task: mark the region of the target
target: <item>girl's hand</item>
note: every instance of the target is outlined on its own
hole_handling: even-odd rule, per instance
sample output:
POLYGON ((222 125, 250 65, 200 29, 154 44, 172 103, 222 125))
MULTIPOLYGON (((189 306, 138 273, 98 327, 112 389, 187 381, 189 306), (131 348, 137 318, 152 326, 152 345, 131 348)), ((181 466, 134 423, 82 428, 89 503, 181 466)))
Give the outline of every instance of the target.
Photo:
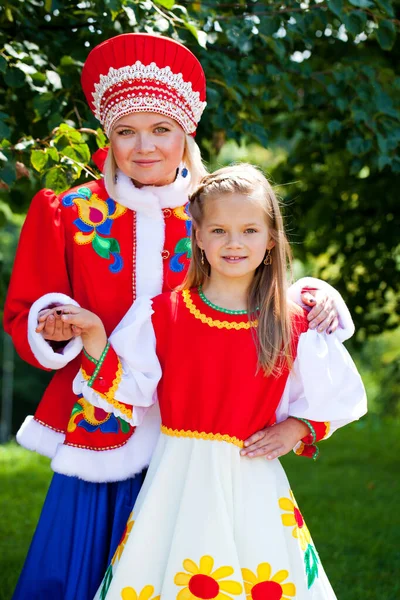
POLYGON ((243 456, 254 457, 267 456, 267 459, 271 460, 284 455, 291 451, 294 447, 301 439, 309 434, 309 429, 305 423, 296 419, 290 417, 282 422, 264 429, 250 436, 244 443, 244 448, 239 452, 243 456))
POLYGON ((334 303, 333 299, 324 292, 315 288, 302 288, 301 299, 304 304, 313 308, 308 315, 309 325, 310 329, 315 329, 320 333, 325 331, 329 334, 334 332, 339 327, 338 313, 334 303))
POLYGON ((97 360, 99 359, 107 343, 107 336, 102 322, 100 318, 92 312, 73 305, 65 305, 56 308, 62 311, 61 318, 62 322, 80 332, 83 344, 87 353, 97 360))
POLYGON ((79 331, 75 331, 71 325, 63 322, 61 318, 61 311, 58 307, 50 309, 45 309, 40 312, 38 318, 38 325, 36 329, 36 333, 41 333, 44 339, 51 341, 68 341, 81 334, 79 331))

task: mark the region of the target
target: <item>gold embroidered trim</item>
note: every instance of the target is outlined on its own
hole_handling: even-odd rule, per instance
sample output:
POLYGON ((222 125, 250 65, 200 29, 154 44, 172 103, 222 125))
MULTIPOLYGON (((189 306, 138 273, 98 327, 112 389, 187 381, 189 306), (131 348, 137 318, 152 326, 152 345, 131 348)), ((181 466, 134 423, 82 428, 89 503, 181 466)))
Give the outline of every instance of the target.
MULTIPOLYGON (((132 410, 116 400, 114 397, 120 383, 122 376, 122 364, 118 359, 118 367, 115 378, 109 390, 105 393, 100 392, 96 388, 95 392, 118 410, 129 418, 132 418, 132 410)), ((90 380, 90 377, 81 366, 81 371, 83 376, 86 381, 90 380)))
POLYGON ((187 430, 182 430, 172 429, 162 425, 161 428, 161 432, 169 436, 174 437, 180 437, 198 439, 221 441, 227 442, 235 445, 241 448, 245 447, 244 446, 244 442, 236 437, 234 437, 224 434, 217 434, 202 432, 187 430))
POLYGON ((199 310, 195 305, 191 297, 190 290, 182 290, 182 296, 186 306, 194 317, 199 320, 203 323, 211 327, 216 327, 219 329, 232 329, 236 330, 247 329, 258 326, 258 320, 243 322, 233 322, 216 320, 208 317, 199 310))
POLYGON ((295 454, 301 456, 303 453, 305 448, 305 444, 303 442, 299 442, 299 446, 295 449, 294 450, 295 454))
POLYGON ((324 437, 321 439, 326 439, 326 438, 328 435, 330 431, 331 427, 330 422, 324 422, 325 428, 326 426, 326 431, 324 437))

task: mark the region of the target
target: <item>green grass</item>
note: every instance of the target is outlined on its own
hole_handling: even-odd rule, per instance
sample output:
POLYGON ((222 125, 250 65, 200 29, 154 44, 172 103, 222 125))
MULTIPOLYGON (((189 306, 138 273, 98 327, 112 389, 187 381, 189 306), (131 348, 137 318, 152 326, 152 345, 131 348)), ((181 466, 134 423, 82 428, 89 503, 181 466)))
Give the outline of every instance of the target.
MULTIPOLYGON (((370 417, 336 433, 330 440, 320 443, 321 456, 316 463, 293 455, 284 458, 283 462, 293 490, 312 535, 322 562, 339 600, 398 600, 400 593, 398 570, 400 562, 400 522, 398 506, 400 487, 398 472, 398 423, 393 421, 385 423, 370 417)), ((3 517, 0 523, 0 568, 2 575, 0 600, 9 600, 27 551, 51 476, 48 460, 19 448, 14 442, 0 448, 0 506, 3 517)))

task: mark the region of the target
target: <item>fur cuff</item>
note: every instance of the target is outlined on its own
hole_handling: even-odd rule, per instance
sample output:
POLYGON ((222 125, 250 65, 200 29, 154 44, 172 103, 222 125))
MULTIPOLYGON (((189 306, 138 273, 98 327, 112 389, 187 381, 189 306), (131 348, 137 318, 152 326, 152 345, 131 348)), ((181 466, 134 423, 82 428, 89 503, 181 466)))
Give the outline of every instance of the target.
POLYGON ((48 293, 43 296, 33 303, 29 313, 28 322, 28 341, 32 351, 36 359, 43 367, 54 370, 62 368, 77 356, 81 352, 83 345, 80 337, 74 338, 66 344, 61 353, 55 352, 49 343, 45 340, 41 334, 36 332, 38 313, 42 310, 51 306, 67 304, 80 305, 74 300, 65 294, 59 293, 48 293))
POLYGON ((112 482, 125 480, 133 477, 149 465, 154 450, 160 434, 160 418, 158 404, 149 410, 142 424, 138 427, 125 445, 113 450, 97 451, 84 449, 66 445, 59 446, 56 455, 52 461, 51 466, 55 472, 69 476, 74 476, 89 482, 112 482))
POLYGON ((20 445, 29 450, 34 451, 42 455, 52 459, 56 454, 58 445, 63 444, 65 438, 64 434, 56 431, 38 422, 31 416, 27 416, 16 435, 17 441, 20 445))

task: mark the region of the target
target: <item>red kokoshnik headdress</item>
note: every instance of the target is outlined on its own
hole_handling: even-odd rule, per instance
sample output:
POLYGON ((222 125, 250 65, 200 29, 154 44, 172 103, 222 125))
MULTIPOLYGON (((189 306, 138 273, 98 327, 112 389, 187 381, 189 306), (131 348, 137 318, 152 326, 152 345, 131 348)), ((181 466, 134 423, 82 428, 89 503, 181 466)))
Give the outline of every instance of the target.
POLYGON ((95 47, 90 53, 84 65, 81 78, 82 87, 90 107, 96 117, 101 123, 107 135, 111 132, 113 124, 122 116, 136 112, 156 112, 172 118, 180 124, 186 133, 193 135, 205 107, 206 85, 204 72, 198 59, 183 45, 168 38, 149 34, 129 33, 114 37, 95 47))

